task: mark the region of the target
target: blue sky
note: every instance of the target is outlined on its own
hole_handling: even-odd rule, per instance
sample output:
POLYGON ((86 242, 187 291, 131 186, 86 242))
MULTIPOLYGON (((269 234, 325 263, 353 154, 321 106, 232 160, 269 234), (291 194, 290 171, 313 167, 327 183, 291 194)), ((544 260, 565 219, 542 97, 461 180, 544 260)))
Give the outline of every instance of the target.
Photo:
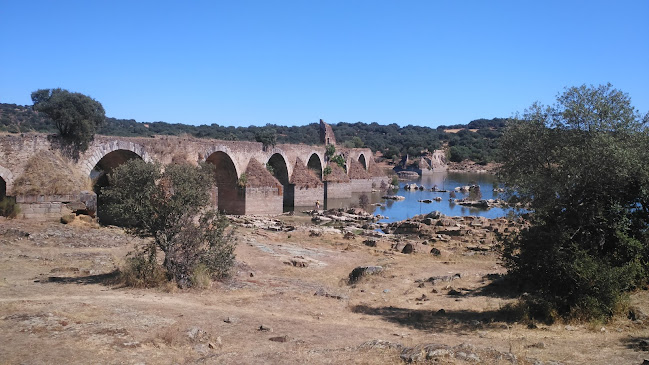
POLYGON ((36 89, 59 87, 89 95, 102 103, 109 117, 136 119, 141 122, 164 121, 174 123, 247 126, 264 124, 301 125, 319 121, 414 124, 435 127, 441 124, 465 123, 478 118, 508 117, 538 101, 549 105, 566 86, 609 83, 630 95, 634 106, 645 114, 649 109, 649 1, 353 1, 18 1, 0 0, 0 102, 31 105, 30 93, 36 89))

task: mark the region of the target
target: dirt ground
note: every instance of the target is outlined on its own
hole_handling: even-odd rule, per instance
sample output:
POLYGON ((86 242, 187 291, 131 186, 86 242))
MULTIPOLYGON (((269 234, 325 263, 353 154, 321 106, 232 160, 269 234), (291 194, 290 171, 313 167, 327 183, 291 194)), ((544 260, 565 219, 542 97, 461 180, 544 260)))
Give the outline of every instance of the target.
MULTIPOLYGON (((377 247, 367 247, 362 236, 346 239, 332 228, 312 237, 313 226, 306 218, 284 217, 297 228, 289 233, 238 227, 237 264, 232 277, 205 290, 135 289, 110 285, 114 270, 122 264, 127 253, 142 242, 115 228, 100 227, 77 221, 70 225, 16 220, 0 221, 0 364, 214 364, 291 364, 314 363, 339 364, 398 364, 410 361, 444 363, 529 364, 640 364, 648 357, 649 332, 646 323, 619 317, 608 323, 557 323, 552 325, 516 323, 501 309, 514 300, 489 289, 491 280, 504 272, 493 251, 473 252, 454 241, 436 244, 441 256, 430 255, 431 247, 416 240, 408 241, 405 237, 377 238, 377 247), (355 266, 378 265, 385 269, 350 286, 346 279, 355 266), (400 249, 407 241, 414 244, 415 253, 405 255, 391 248, 395 242, 400 249)), ((645 291, 633 294, 631 303, 649 314, 649 294, 645 291)))

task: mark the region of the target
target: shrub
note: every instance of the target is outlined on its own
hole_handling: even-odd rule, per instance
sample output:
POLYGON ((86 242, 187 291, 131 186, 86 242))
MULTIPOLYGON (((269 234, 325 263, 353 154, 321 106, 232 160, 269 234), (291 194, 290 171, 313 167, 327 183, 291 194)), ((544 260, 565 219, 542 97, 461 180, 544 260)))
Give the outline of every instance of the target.
POLYGON ((645 121, 631 105, 629 96, 608 86, 571 88, 558 97, 556 106, 548 107, 535 104, 521 117, 510 122, 502 138, 503 166, 500 174, 518 201, 528 204, 532 211, 531 227, 503 241, 503 258, 510 277, 519 283, 520 288, 530 294, 526 301, 544 301, 561 316, 582 319, 607 319, 617 312, 624 302, 627 292, 647 282, 649 259, 649 174, 649 136, 645 121))
POLYGON ((209 198, 209 190, 214 180, 212 167, 205 165, 197 167, 189 165, 168 165, 162 173, 160 165, 148 163, 138 160, 132 160, 116 168, 109 176, 110 185, 102 190, 106 208, 114 215, 119 215, 133 234, 143 237, 153 237, 153 243, 129 257, 125 276, 134 278, 130 281, 137 286, 151 286, 157 282, 159 266, 157 262, 157 253, 159 249, 164 255, 164 260, 161 268, 169 280, 173 280, 179 287, 188 287, 194 285, 199 266, 205 267, 211 278, 218 279, 227 275, 234 262, 234 250, 236 243, 227 218, 208 208, 209 198))
POLYGON ((4 196, 0 201, 0 216, 6 217, 10 219, 17 217, 20 212, 20 208, 16 201, 14 197, 10 197, 4 196))

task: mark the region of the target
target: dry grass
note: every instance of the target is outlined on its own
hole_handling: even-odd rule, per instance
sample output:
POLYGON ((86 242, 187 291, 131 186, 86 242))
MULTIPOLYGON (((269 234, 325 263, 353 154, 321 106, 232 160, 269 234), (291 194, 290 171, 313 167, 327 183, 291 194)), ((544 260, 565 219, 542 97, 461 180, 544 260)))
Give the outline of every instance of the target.
POLYGON ((352 159, 349 168, 349 177, 353 179, 367 179, 371 178, 370 174, 366 171, 360 163, 352 159))
MULTIPOLYGON (((507 318, 507 307, 514 299, 485 291, 491 280, 486 276, 504 272, 492 253, 467 255, 466 244, 457 241, 434 243, 443 256, 433 256, 427 253, 431 246, 416 237, 378 238, 376 247, 365 246, 361 236, 346 241, 340 233, 325 233, 319 237, 309 237, 309 217, 280 217, 298 228, 290 232, 272 232, 243 227, 238 230, 237 265, 231 278, 204 290, 179 290, 119 288, 100 283, 83 284, 76 282, 35 282, 34 278, 48 277, 57 268, 77 267, 80 271, 61 272, 57 275, 82 275, 92 269, 99 273, 112 270, 139 239, 118 247, 102 245, 118 232, 107 228, 74 227, 52 224, 39 225, 18 221, 0 221, 0 278, 6 278, 6 285, 0 285, 0 356, 2 363, 65 363, 76 364, 100 362, 283 364, 305 363, 354 364, 402 364, 399 349, 370 345, 379 340, 411 347, 433 343, 454 346, 466 343, 474 346, 483 364, 499 363, 497 358, 490 356, 489 348, 515 354, 520 364, 528 363, 524 357, 566 363, 641 363, 647 352, 640 350, 640 342, 649 336, 649 328, 621 316, 606 324, 591 323, 571 324, 574 329, 566 330, 566 323, 541 324, 534 328, 507 318), (366 278, 355 285, 344 282, 352 268, 363 265, 381 265, 386 269, 382 274, 366 278), (93 245, 74 248, 67 246, 88 230, 107 235, 97 238, 93 245), (1 234, 10 227, 28 231, 35 238, 18 240, 1 234), (390 246, 394 244, 414 243, 415 254, 401 254, 390 246), (461 272, 461 278, 439 283, 428 281, 431 276, 446 276, 461 272), (73 233, 68 240, 47 235, 61 227, 73 233), (294 267, 283 263, 297 256, 310 263, 307 267, 294 267), (270 338, 285 337, 287 342, 274 342, 270 338), (451 288, 460 291, 462 295, 449 295, 451 288), (261 325, 272 328, 272 332, 258 330, 261 325), (198 335, 188 336, 195 327, 198 335), (417 300, 425 294, 428 300, 417 300), (331 295, 316 294, 321 290, 331 295)), ((633 294, 632 304, 649 311, 649 291, 633 294)), ((447 363, 471 363, 449 358, 447 363)))
POLYGON ((315 176, 313 172, 306 166, 304 165, 302 160, 298 157, 295 164, 291 178, 291 183, 301 187, 305 187, 309 188, 323 185, 319 178, 315 176))
POLYGON ((280 182, 258 161, 252 157, 249 162, 246 170, 247 182, 246 186, 253 187, 280 187, 282 186, 280 182))
POLYGON ((336 163, 332 163, 328 165, 331 167, 331 173, 328 175, 324 176, 323 180, 330 182, 350 182, 350 178, 349 177, 346 173, 344 169, 337 164, 336 163))
POLYGON ((73 165, 73 162, 61 155, 58 151, 52 150, 44 150, 37 153, 28 161, 22 174, 14 181, 14 193, 18 195, 61 195, 77 193, 84 190, 92 190, 92 183, 89 177, 81 175, 73 165))

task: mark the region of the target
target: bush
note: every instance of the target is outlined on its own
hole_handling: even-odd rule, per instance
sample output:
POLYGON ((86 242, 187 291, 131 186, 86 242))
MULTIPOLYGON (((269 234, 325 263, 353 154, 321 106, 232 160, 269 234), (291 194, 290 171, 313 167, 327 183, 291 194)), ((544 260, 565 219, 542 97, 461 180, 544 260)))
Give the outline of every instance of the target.
POLYGON ((209 208, 209 190, 214 180, 212 167, 205 165, 197 167, 187 165, 168 165, 162 173, 160 165, 147 163, 140 160, 131 160, 117 168, 109 175, 110 186, 102 189, 102 193, 106 207, 114 216, 120 216, 126 222, 130 232, 141 237, 153 237, 153 244, 131 255, 126 266, 125 275, 136 286, 152 286, 159 281, 158 272, 157 253, 159 249, 165 256, 161 267, 167 279, 172 280, 180 287, 189 287, 195 284, 195 279, 200 267, 204 267, 211 279, 218 279, 228 275, 234 261, 235 238, 226 217, 209 208))
POLYGON ((10 197, 4 196, 0 201, 0 216, 6 217, 10 219, 17 217, 20 212, 20 208, 16 201, 14 197, 10 197))
POLYGON ((627 95, 606 86, 570 88, 559 97, 556 106, 546 107, 535 104, 523 116, 510 122, 502 138, 503 166, 500 174, 518 201, 528 204, 532 211, 531 227, 503 241, 503 258, 510 277, 519 283, 520 289, 531 294, 525 301, 534 302, 544 301, 562 317, 584 319, 608 319, 624 305, 627 292, 645 284, 649 276, 649 230, 649 169, 646 162, 649 158, 649 132, 627 95))
POLYGON ((94 135, 100 126, 105 123, 105 112, 103 106, 95 100, 83 94, 71 92, 58 88, 56 89, 43 89, 35 91, 30 95, 34 104, 34 110, 45 114, 53 120, 64 143, 72 148, 73 153, 82 152, 86 150, 90 142, 94 139, 94 135))

